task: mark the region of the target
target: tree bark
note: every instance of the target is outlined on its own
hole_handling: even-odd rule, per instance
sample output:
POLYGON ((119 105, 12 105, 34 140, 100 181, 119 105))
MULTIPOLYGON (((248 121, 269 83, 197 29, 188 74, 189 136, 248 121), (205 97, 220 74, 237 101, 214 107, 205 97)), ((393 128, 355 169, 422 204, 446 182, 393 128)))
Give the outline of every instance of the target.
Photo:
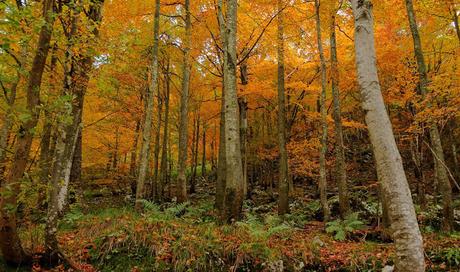
MULTIPOLYGON (((437 179, 440 192, 443 202, 443 216, 442 229, 447 232, 453 231, 453 223, 454 219, 452 197, 452 190, 448 175, 446 168, 442 143, 437 125, 434 120, 428 120, 430 139, 432 147, 433 159, 436 161, 435 166, 435 171, 437 175, 437 179)), ((429 81, 421 43, 421 39, 419 33, 412 0, 405 0, 406 8, 413 40, 415 57, 416 57, 419 76, 419 87, 424 100, 429 91, 428 88, 429 81)), ((430 102, 427 107, 432 107, 430 102)))
POLYGON ((191 37, 191 23, 190 4, 190 0, 185 0, 185 28, 184 51, 182 71, 182 85, 180 97, 180 110, 179 133, 178 169, 178 173, 176 189, 176 196, 179 203, 187 201, 187 182, 186 178, 187 156, 188 132, 188 101, 189 95, 190 73, 190 66, 189 62, 190 57, 191 37))
POLYGON ((373 25, 372 4, 369 0, 352 0, 352 5, 355 21, 355 46, 358 80, 362 97, 362 107, 365 113, 365 118, 368 128, 377 166, 378 177, 382 187, 384 199, 387 203, 389 216, 391 220, 392 235, 396 246, 396 271, 412 271, 417 272, 425 270, 423 245, 422 238, 418 225, 414 207, 399 151, 394 137, 390 120, 388 116, 380 89, 376 63, 376 56, 373 25))
POLYGON ((321 34, 320 7, 319 0, 315 0, 315 11, 317 39, 319 56, 320 56, 321 84, 321 92, 319 102, 320 102, 321 124, 322 133, 321 134, 321 143, 319 163, 320 165, 320 174, 319 185, 320 199, 323 212, 323 220, 327 222, 330 218, 330 212, 327 201, 327 177, 326 166, 327 140, 328 133, 327 122, 326 95, 326 66, 322 42, 321 34))
POLYGON ((219 26, 220 36, 221 41, 223 50, 222 55, 222 72, 223 70, 222 81, 221 102, 219 137, 218 165, 217 174, 216 187, 215 204, 215 208, 223 214, 226 182, 226 154, 225 141, 226 143, 225 134, 225 98, 227 75, 228 74, 226 70, 227 64, 227 38, 226 27, 224 18, 223 13, 223 0, 218 0, 217 5, 217 13, 219 26))
POLYGON ((151 75, 149 88, 148 88, 145 102, 147 106, 146 107, 145 117, 142 135, 142 145, 140 153, 139 170, 137 181, 135 210, 140 211, 143 209, 142 201, 145 195, 144 186, 147 174, 147 169, 149 165, 149 160, 148 162, 149 155, 152 124, 152 117, 154 93, 156 91, 158 83, 158 60, 159 40, 160 8, 160 0, 156 0, 155 3, 154 28, 154 34, 153 32, 154 39, 152 53, 152 64, 150 70, 151 75))
POLYGON ((168 143, 169 131, 168 133, 169 127, 169 114, 170 92, 170 82, 169 59, 167 66, 165 70, 165 97, 164 102, 165 106, 163 135, 162 152, 161 156, 160 177, 159 190, 157 191, 158 195, 158 199, 162 201, 165 199, 165 192, 164 188, 167 183, 168 165, 168 143))
POLYGON ((286 146, 286 126, 285 91, 285 82, 284 51, 284 23, 283 0, 278 0, 277 4, 278 6, 278 24, 277 39, 278 75, 277 85, 278 93, 278 134, 279 156, 279 177, 278 188, 279 192, 278 201, 278 214, 281 216, 289 212, 289 191, 288 156, 286 146))
POLYGON ((161 127, 161 122, 162 114, 163 102, 159 94, 158 97, 157 128, 156 135, 154 151, 154 156, 153 167, 154 172, 151 187, 152 185, 151 191, 152 189, 152 198, 158 201, 160 200, 160 194, 158 193, 159 175, 160 159, 160 155, 161 127))
POLYGON ((229 222, 240 219, 243 201, 243 185, 242 166, 239 129, 239 119, 237 93, 237 78, 236 74, 237 64, 237 11, 238 7, 237 0, 227 0, 227 16, 226 33, 227 45, 226 49, 227 61, 225 69, 225 94, 225 153, 226 157, 225 178, 226 184, 224 202, 223 222, 229 222))
POLYGON ((196 113, 196 118, 194 122, 194 126, 192 142, 191 155, 193 156, 192 161, 191 173, 190 182, 190 194, 192 194, 196 192, 196 184, 197 180, 196 179, 197 174, 198 154, 199 135, 200 133, 200 119, 198 113, 198 109, 196 113))
POLYGON ((20 127, 17 137, 16 145, 11 168, 7 178, 2 184, 1 192, 3 192, 0 202, 0 211, 1 215, 0 222, 0 247, 5 261, 9 263, 18 264, 30 262, 30 255, 25 253, 22 247, 20 239, 18 235, 16 221, 16 216, 17 196, 20 191, 20 181, 24 174, 27 164, 34 134, 34 129, 37 125, 40 112, 40 88, 43 74, 49 50, 53 27, 54 20, 53 11, 54 0, 45 0, 43 3, 43 10, 42 15, 45 19, 45 23, 41 28, 38 41, 36 53, 34 57, 29 76, 27 87, 27 99, 26 106, 30 116, 20 127), (5 194, 6 190, 11 193, 5 194))
POLYGON ((336 21, 336 10, 334 9, 331 20, 330 38, 331 58, 331 80, 333 100, 333 113, 335 132, 335 145, 336 167, 336 173, 339 197, 339 208, 342 219, 349 213, 350 207, 349 202, 347 181, 345 156, 344 149, 343 130, 342 126, 339 84, 339 78, 337 54, 336 31, 335 33, 336 21))
MULTIPOLYGON (((47 259, 51 264, 56 264, 62 258, 62 254, 59 249, 57 238, 58 217, 62 214, 66 204, 75 152, 79 137, 81 134, 82 112, 84 103, 84 97, 89 81, 89 74, 92 68, 93 55, 81 55, 75 56, 70 53, 73 49, 74 45, 72 41, 77 38, 78 24, 80 21, 80 12, 79 7, 80 3, 73 7, 73 15, 71 29, 68 36, 69 42, 65 64, 69 66, 66 70, 63 95, 72 97, 68 111, 62 114, 71 116, 72 121, 69 125, 64 122, 59 122, 57 132, 58 134, 52 175, 50 180, 51 190, 49 198, 48 212, 45 229, 45 247, 47 259)), ((94 37, 98 38, 98 27, 102 18, 102 6, 104 1, 92 1, 88 13, 89 20, 92 24, 94 37)))
POLYGON ((206 133, 205 124, 203 124, 203 128, 202 143, 202 154, 201 171, 201 175, 203 179, 206 179, 206 133))

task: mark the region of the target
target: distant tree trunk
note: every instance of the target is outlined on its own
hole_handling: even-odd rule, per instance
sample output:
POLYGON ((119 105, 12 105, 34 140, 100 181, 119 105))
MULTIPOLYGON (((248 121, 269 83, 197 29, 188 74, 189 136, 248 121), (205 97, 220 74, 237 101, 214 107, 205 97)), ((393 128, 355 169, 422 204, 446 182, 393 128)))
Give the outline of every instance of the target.
MULTIPOLYGON (((452 190, 447 171, 441 139, 437 125, 435 120, 429 120, 429 125, 430 141, 432 146, 432 150, 435 163, 435 170, 437 177, 438 184, 443 201, 443 220, 442 227, 444 231, 449 232, 453 230, 453 223, 454 219, 452 197, 452 190)), ((429 91, 428 88, 428 77, 419 33, 412 0, 406 0, 406 7, 414 45, 414 52, 417 62, 419 77, 419 87, 423 98, 425 99, 429 91)), ((427 107, 432 107, 430 102, 427 107)))
POLYGON ((30 116, 20 127, 17 137, 16 145, 11 168, 7 178, 2 184, 1 192, 9 191, 9 194, 3 194, 0 200, 0 247, 3 254, 3 258, 6 262, 16 264, 23 264, 31 261, 30 256, 23 250, 17 230, 15 209, 17 205, 17 196, 20 191, 20 181, 24 174, 27 164, 34 134, 34 129, 37 124, 40 112, 40 88, 43 74, 49 50, 54 21, 53 10, 54 0, 43 0, 43 11, 42 15, 45 19, 45 23, 41 28, 37 45, 37 49, 33 61, 29 75, 27 87, 27 109, 30 116), (15 208, 12 211, 11 207, 15 208))
POLYGON ((116 172, 118 165, 118 161, 119 137, 119 127, 117 126, 115 130, 115 145, 113 153, 112 169, 116 172))
POLYGON ((201 175, 203 179, 206 179, 206 131, 205 126, 203 123, 203 127, 202 144, 202 154, 201 171, 201 175))
POLYGON ((144 199, 144 187, 149 163, 148 159, 149 157, 150 143, 152 124, 152 117, 154 93, 156 91, 158 83, 158 60, 159 40, 160 8, 160 0, 155 0, 154 30, 153 36, 154 38, 152 53, 152 64, 150 69, 151 81, 147 91, 146 100, 147 105, 142 135, 142 145, 140 153, 139 168, 137 183, 135 209, 140 212, 143 206, 141 201, 144 199))
POLYGON ((196 192, 196 179, 197 173, 198 153, 198 148, 200 129, 200 119, 197 111, 196 116, 197 114, 196 120, 195 118, 194 126, 192 142, 192 146, 191 153, 193 157, 192 161, 192 165, 190 181, 190 194, 192 194, 196 192))
POLYGON ((424 209, 426 205, 425 190, 425 178, 422 169, 422 154, 421 152, 422 148, 420 144, 419 145, 420 137, 421 136, 417 135, 414 144, 414 140, 410 142, 411 154, 414 165, 414 175, 416 179, 417 183, 417 193, 419 204, 421 205, 422 209, 424 209))
POLYGON ((215 200, 215 208, 223 213, 224 204, 226 181, 226 166, 225 129, 225 98, 227 75, 226 69, 227 65, 227 38, 225 22, 223 15, 223 0, 218 0, 217 5, 217 10, 219 27, 223 51, 222 58, 222 68, 223 72, 222 79, 222 87, 220 119, 219 138, 218 164, 217 169, 216 191, 215 200))
POLYGON ((187 182, 186 178, 187 156, 188 134, 188 101, 189 95, 190 73, 190 66, 189 61, 190 57, 191 37, 191 23, 190 4, 190 0, 185 0, 185 28, 184 51, 182 71, 182 85, 180 97, 180 110, 179 133, 178 169, 178 174, 176 188, 176 196, 179 203, 187 201, 187 182))
POLYGON ((383 191, 384 199, 387 203, 389 216, 391 220, 392 235, 396 245, 396 271, 412 271, 417 272, 425 270, 424 261, 424 254, 422 238, 418 225, 412 198, 404 171, 401 157, 397 147, 390 122, 381 93, 376 64, 376 54, 374 42, 372 3, 368 0, 352 0, 352 5, 355 21, 355 47, 358 81, 362 96, 362 106, 365 113, 365 118, 368 128, 377 166, 377 172, 383 191))
POLYGON ((278 214, 283 215, 289 212, 289 191, 288 156, 286 146, 286 133, 285 84, 284 51, 284 23, 283 0, 278 0, 278 22, 277 43, 278 65, 278 80, 277 84, 278 94, 278 134, 279 156, 279 177, 278 188, 279 192, 278 207, 278 214))
MULTIPOLYGON (((140 120, 137 120, 136 123, 134 139, 133 144, 131 149, 130 162, 130 175, 131 177, 135 177, 136 175, 136 169, 137 149, 139 137, 140 125, 140 120)), ((137 186, 134 186, 134 195, 135 193, 135 187, 137 186)))
POLYGON ((321 141, 320 158, 319 162, 320 166, 320 170, 319 188, 321 204, 323 211, 324 222, 330 220, 330 212, 327 201, 327 177, 326 166, 327 140, 327 135, 328 131, 327 124, 326 93, 326 66, 322 43, 321 33, 320 8, 319 0, 315 0, 316 27, 318 48, 320 58, 321 80, 321 92, 319 102, 320 102, 321 124, 322 131, 321 136, 321 141))
POLYGON ((161 159, 160 178, 159 189, 157 193, 159 194, 158 199, 163 200, 165 199, 165 192, 164 188, 167 183, 168 167, 168 143, 169 131, 168 133, 169 125, 169 114, 170 92, 170 81, 169 60, 167 60, 168 64, 165 70, 165 98, 164 102, 165 106, 165 113, 164 128, 163 135, 162 152, 161 159))
POLYGON ((335 26, 336 10, 334 10, 332 14, 331 23, 330 36, 331 58, 331 77, 333 101, 333 115, 335 127, 335 145, 336 167, 336 173, 339 196, 339 206, 341 217, 344 218, 349 212, 350 208, 348 195, 348 191, 344 147, 343 132, 341 116, 340 95, 338 83, 339 79, 337 53, 335 26))
POLYGON ((226 31, 227 44, 226 48, 227 60, 225 71, 227 74, 224 81, 225 83, 225 145, 226 165, 225 169, 226 175, 226 183, 224 203, 223 222, 229 222, 240 219, 243 201, 243 182, 241 153, 239 131, 239 119, 237 95, 237 78, 236 74, 237 58, 237 11, 238 7, 237 0, 227 0, 227 13, 226 20, 227 24, 226 31))

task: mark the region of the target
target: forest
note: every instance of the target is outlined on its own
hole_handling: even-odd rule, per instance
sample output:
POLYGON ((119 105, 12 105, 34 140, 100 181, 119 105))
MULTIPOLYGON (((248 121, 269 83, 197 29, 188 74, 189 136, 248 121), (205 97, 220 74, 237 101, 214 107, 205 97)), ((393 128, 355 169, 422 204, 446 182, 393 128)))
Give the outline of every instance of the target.
POLYGON ((460 271, 460 1, 454 0, 51 0, 0 0, 0 271, 118 271, 122 272, 159 271, 380 271, 385 272, 460 271))

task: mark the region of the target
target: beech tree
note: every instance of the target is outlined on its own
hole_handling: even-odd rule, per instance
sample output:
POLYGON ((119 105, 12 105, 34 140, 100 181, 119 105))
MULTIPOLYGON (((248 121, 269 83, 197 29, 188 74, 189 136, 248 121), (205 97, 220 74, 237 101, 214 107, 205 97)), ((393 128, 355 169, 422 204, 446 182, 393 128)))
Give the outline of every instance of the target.
POLYGON ((368 0, 352 0, 352 5, 355 22, 355 48, 358 80, 362 98, 362 104, 376 162, 377 172, 387 206, 391 225, 392 236, 396 246, 396 271, 425 271, 424 254, 422 238, 419 228, 411 195, 398 148, 395 141, 390 120, 387 113, 381 92, 376 63, 376 55, 373 25, 372 2, 368 0))

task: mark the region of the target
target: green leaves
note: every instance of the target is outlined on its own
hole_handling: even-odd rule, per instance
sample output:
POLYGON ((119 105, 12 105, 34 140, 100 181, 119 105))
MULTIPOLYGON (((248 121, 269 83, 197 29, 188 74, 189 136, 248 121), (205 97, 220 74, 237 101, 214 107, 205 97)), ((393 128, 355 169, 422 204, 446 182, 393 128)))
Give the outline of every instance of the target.
POLYGON ((347 216, 344 220, 340 220, 340 219, 330 222, 327 223, 326 232, 329 233, 333 233, 334 235, 334 239, 341 241, 342 241, 346 240, 350 233, 364 228, 364 223, 361 221, 359 219, 358 213, 354 213, 347 216))

